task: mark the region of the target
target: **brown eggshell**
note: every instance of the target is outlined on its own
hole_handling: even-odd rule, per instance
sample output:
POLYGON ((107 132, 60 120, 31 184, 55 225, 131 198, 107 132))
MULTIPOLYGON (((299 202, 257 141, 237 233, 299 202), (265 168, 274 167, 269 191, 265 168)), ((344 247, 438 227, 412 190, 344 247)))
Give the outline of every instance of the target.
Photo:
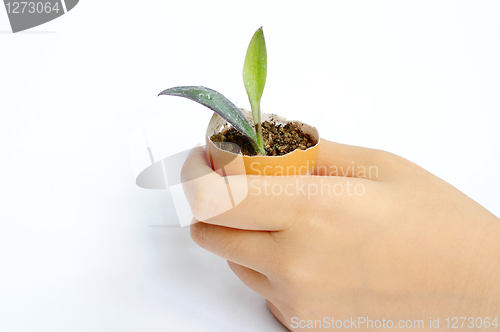
MULTIPOLYGON (((223 133, 229 128, 225 119, 214 113, 208 125, 206 133, 207 153, 207 157, 211 164, 213 170, 222 170, 222 175, 234 175, 243 174, 277 176, 302 175, 311 174, 318 156, 320 138, 316 128, 298 121, 287 121, 286 119, 273 114, 268 114, 262 113, 261 118, 262 122, 267 121, 282 124, 292 123, 299 128, 305 133, 309 134, 314 141, 315 145, 304 150, 297 149, 287 154, 280 156, 242 156, 229 151, 223 150, 216 146, 209 138, 214 134, 223 133)), ((242 112, 252 125, 253 121, 251 113, 245 110, 241 109, 242 112)))

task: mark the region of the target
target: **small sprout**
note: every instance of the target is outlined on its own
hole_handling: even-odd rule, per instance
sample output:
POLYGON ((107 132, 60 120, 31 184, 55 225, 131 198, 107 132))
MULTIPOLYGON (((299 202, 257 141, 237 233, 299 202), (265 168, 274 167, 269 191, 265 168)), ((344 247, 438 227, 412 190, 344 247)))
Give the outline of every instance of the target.
POLYGON ((245 86, 251 106, 254 123, 256 131, 258 146, 263 148, 263 140, 262 135, 260 103, 266 81, 267 71, 267 57, 266 46, 263 31, 261 26, 255 33, 252 38, 248 47, 243 70, 243 77, 245 86))
POLYGON ((245 86, 251 106, 255 129, 255 131, 240 110, 230 101, 225 96, 214 90, 201 86, 184 86, 174 87, 163 91, 158 95, 167 95, 184 97, 199 103, 209 108, 218 114, 233 126, 237 130, 244 135, 248 137, 254 148, 257 153, 262 155, 266 155, 262 135, 260 108, 260 103, 266 79, 267 71, 267 58, 266 47, 263 32, 261 26, 255 33, 249 45, 246 56, 243 71, 243 77, 245 86))

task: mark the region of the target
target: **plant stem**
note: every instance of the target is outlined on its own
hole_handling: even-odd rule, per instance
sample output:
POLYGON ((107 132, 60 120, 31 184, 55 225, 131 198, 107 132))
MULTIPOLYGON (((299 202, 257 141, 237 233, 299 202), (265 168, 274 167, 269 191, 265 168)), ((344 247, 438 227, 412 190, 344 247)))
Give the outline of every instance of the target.
POLYGON ((266 153, 264 147, 262 133, 262 128, 260 124, 257 127, 256 125, 257 135, 257 143, 259 150, 257 150, 260 154, 265 155, 266 153))
POLYGON ((266 155, 266 152, 264 148, 261 149, 255 142, 251 141, 250 142, 252 145, 254 149, 257 153, 257 154, 262 155, 266 155))
POLYGON ((260 101, 258 107, 257 105, 257 110, 256 112, 252 112, 253 114, 255 128, 257 139, 257 150, 256 148, 257 153, 261 154, 262 155, 266 155, 266 152, 265 152, 263 139, 262 132, 261 117, 260 119, 261 114, 260 107, 260 101))

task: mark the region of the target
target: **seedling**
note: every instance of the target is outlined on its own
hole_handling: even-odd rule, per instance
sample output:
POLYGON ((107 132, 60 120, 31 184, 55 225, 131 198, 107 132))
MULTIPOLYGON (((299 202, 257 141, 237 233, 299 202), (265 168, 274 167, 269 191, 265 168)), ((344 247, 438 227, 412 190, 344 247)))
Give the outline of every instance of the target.
POLYGON ((265 84, 267 73, 267 57, 266 46, 262 27, 255 32, 248 47, 243 69, 243 79, 247 94, 251 105, 254 128, 238 108, 222 94, 212 89, 201 86, 184 86, 174 87, 163 91, 158 95, 167 95, 184 97, 199 103, 209 108, 218 114, 233 126, 237 130, 244 135, 248 137, 257 153, 262 155, 266 155, 262 135, 260 103, 265 84))

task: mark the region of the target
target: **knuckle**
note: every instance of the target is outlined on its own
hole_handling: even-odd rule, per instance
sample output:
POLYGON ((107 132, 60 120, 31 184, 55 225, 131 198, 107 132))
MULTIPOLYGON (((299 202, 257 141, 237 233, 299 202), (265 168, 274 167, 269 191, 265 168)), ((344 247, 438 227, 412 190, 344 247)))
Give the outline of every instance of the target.
POLYGON ((283 261, 278 267, 278 273, 279 277, 283 283, 289 287, 294 289, 298 287, 307 286, 311 282, 310 277, 310 273, 307 269, 307 266, 298 262, 292 261, 283 261))
POLYGON ((393 153, 387 151, 379 150, 378 150, 375 155, 375 159, 381 164, 385 164, 391 166, 395 166, 399 164, 403 161, 403 158, 393 153))
POLYGON ((189 167, 187 163, 184 163, 181 169, 180 175, 181 179, 181 182, 187 182, 189 181, 188 177, 189 171, 189 167))
POLYGON ((214 216, 214 213, 217 208, 218 200, 217 196, 212 190, 202 188, 198 188, 195 192, 192 201, 191 208, 193 215, 196 219, 201 221, 206 220, 214 216))
POLYGON ((190 235, 194 242, 198 244, 203 243, 204 239, 204 230, 203 223, 197 222, 199 223, 192 224, 190 227, 190 235))
POLYGON ((255 277, 255 275, 251 273, 250 274, 251 270, 238 264, 230 262, 229 266, 235 275, 246 285, 252 289, 260 288, 259 287, 259 279, 255 277))
POLYGON ((230 237, 218 237, 217 239, 220 249, 231 257, 233 257, 237 259, 240 257, 241 249, 241 242, 237 241, 235 241, 230 237))
POLYGON ((180 174, 181 178, 181 182, 187 182, 193 179, 192 177, 195 175, 191 174, 192 172, 193 174, 193 162, 190 162, 189 157, 188 157, 182 166, 180 174))
POLYGON ((400 169, 405 166, 405 159, 393 153, 381 150, 376 150, 372 155, 369 161, 369 166, 373 165, 373 167, 377 167, 377 172, 375 172, 376 175, 375 180, 380 176, 384 176, 384 174, 379 174, 378 166, 381 166, 382 170, 386 169, 394 171, 400 169))

